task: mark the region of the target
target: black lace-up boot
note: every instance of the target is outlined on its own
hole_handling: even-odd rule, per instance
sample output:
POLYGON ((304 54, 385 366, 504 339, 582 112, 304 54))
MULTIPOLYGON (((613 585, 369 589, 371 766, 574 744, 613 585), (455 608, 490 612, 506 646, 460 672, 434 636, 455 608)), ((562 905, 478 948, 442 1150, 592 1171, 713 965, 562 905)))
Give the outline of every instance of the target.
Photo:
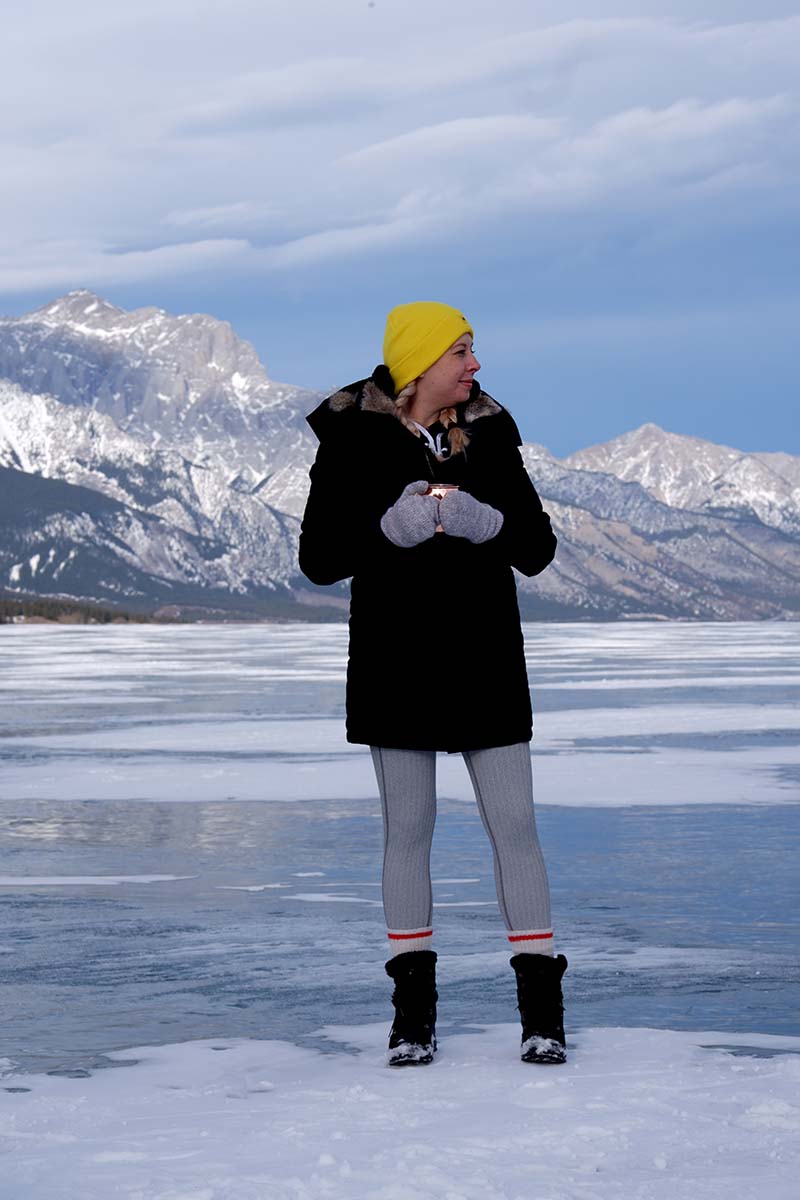
POLYGON ((562 1063, 566 1061, 566 1049, 563 1025, 563 1001, 561 981, 568 964, 564 955, 553 956, 521 953, 513 956, 510 961, 516 973, 518 1004, 522 1022, 521 1060, 526 1062, 541 1063, 562 1063))
POLYGON ((437 1047, 435 1033, 437 991, 435 981, 436 951, 418 950, 395 955, 385 965, 386 972, 395 982, 392 1000, 396 1013, 389 1037, 387 1066, 430 1064, 437 1047))

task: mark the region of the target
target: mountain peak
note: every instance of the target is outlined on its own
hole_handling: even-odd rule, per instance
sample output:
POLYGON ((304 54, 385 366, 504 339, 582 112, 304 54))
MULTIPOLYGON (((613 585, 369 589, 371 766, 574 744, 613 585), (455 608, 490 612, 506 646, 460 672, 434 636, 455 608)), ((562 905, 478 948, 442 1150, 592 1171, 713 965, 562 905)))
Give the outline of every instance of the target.
POLYGON ((571 467, 609 470, 618 475, 617 467, 624 463, 629 470, 631 462, 638 456, 643 456, 652 462, 653 456, 658 455, 663 459, 683 464, 704 456, 717 458, 721 453, 729 462, 742 456, 742 451, 695 436, 668 431, 652 422, 648 422, 602 443, 593 444, 562 459, 563 463, 571 467))
POLYGON ((641 434, 645 433, 652 434, 664 434, 666 431, 656 424, 652 422, 646 422, 630 433, 635 434, 641 434))
POLYGON ((28 322, 43 322, 49 324, 80 324, 86 326, 95 326, 103 324, 110 318, 117 319, 124 315, 124 310, 116 306, 88 289, 76 289, 26 314, 18 319, 28 322))

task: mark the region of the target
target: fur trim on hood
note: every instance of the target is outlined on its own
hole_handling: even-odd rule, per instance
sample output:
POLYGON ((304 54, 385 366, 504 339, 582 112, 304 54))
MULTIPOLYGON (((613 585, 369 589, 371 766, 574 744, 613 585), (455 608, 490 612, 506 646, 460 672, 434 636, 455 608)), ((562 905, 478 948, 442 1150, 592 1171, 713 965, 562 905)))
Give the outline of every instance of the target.
MULTIPOLYGON (((335 414, 351 411, 365 411, 389 414, 401 420, 395 400, 393 382, 389 371, 385 364, 379 364, 370 377, 346 386, 325 399, 306 419, 320 441, 335 419, 335 414)), ((479 418, 506 412, 474 379, 469 397, 446 411, 454 413, 455 418, 447 437, 459 430, 468 437, 470 424, 479 418)))

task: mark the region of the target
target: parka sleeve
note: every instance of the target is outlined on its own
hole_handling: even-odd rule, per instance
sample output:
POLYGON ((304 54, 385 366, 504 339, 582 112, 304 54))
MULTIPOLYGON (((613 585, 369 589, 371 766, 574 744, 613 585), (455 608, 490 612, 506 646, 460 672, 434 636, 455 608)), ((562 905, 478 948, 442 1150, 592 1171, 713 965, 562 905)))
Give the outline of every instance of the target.
POLYGON ((379 527, 383 508, 379 512, 371 500, 370 489, 359 486, 363 476, 346 442, 338 438, 327 438, 320 442, 315 460, 309 471, 310 488, 300 529, 298 558, 300 570, 312 583, 322 586, 330 585, 353 576, 365 560, 385 552, 390 543, 379 527))
POLYGON ((512 420, 514 438, 504 440, 502 447, 496 447, 491 494, 483 494, 477 497, 503 512, 503 524, 498 534, 483 544, 492 555, 515 568, 528 578, 542 572, 554 559, 558 540, 552 528, 549 514, 545 512, 538 494, 528 474, 519 449, 522 440, 512 420))

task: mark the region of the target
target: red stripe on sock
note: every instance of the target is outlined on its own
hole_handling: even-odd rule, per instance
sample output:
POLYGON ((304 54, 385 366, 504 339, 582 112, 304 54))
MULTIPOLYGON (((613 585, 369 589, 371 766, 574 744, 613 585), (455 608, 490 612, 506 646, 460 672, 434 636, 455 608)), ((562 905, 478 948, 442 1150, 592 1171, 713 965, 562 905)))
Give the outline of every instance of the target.
POLYGON ((387 933, 387 935, 390 939, 399 940, 427 937, 432 937, 432 929, 419 933, 387 933))
POLYGON ((551 931, 548 933, 541 933, 510 936, 509 934, 508 941, 515 942, 523 940, 537 940, 552 939, 554 935, 551 931))

